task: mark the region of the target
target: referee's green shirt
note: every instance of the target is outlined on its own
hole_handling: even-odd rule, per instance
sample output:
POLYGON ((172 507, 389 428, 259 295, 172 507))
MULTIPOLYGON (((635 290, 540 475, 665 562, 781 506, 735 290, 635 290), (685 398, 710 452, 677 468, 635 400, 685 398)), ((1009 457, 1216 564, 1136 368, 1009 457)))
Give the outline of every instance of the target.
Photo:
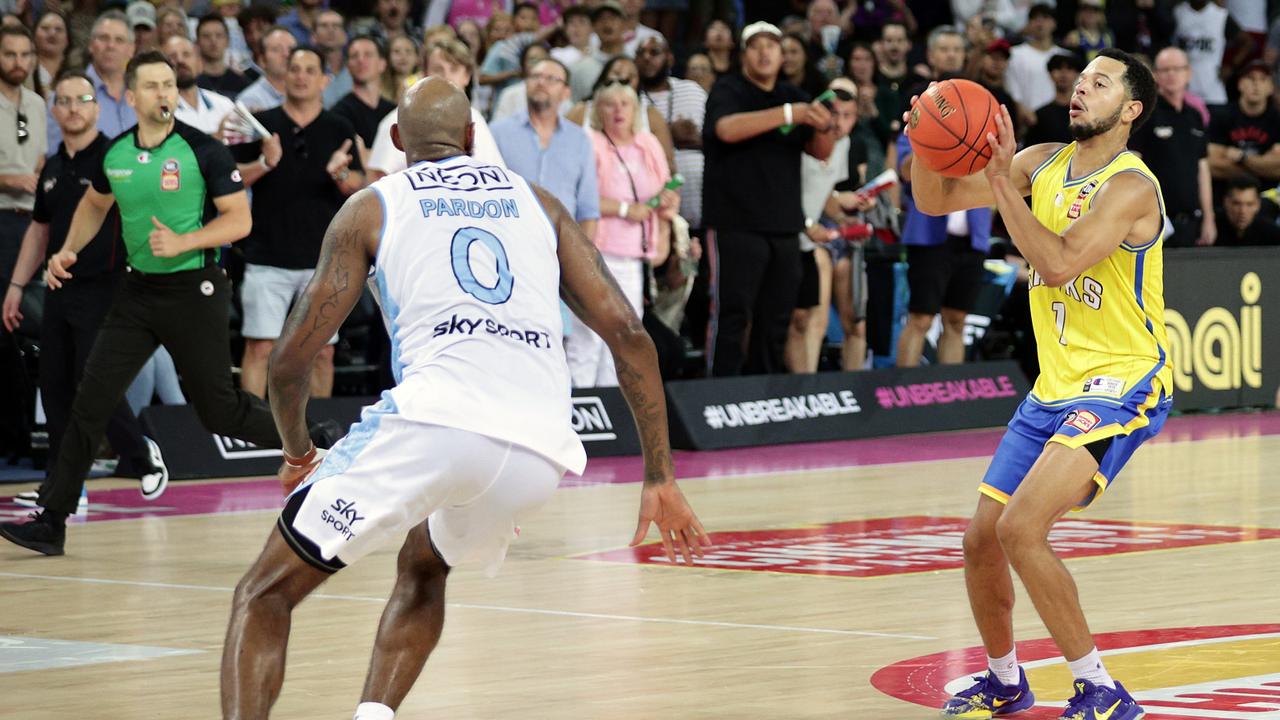
POLYGON ((136 125, 110 142, 99 171, 93 178, 94 189, 101 193, 113 193, 120 211, 122 235, 130 265, 143 272, 161 274, 202 268, 208 261, 216 262, 217 251, 193 250, 171 258, 158 258, 152 254, 149 242, 153 216, 178 235, 195 231, 217 215, 213 199, 244 190, 240 175, 228 149, 208 135, 176 120, 173 130, 158 147, 144 149, 138 146, 136 125))

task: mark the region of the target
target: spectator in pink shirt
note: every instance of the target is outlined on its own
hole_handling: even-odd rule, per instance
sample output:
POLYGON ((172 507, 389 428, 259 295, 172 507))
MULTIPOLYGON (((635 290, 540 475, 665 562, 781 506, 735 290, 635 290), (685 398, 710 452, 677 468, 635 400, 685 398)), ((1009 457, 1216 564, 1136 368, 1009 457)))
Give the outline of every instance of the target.
MULTIPOLYGON (((597 226, 595 242, 612 274, 638 314, 642 312, 648 271, 646 263, 658 265, 665 261, 670 245, 670 223, 679 210, 679 194, 663 188, 671 177, 663 147, 653 133, 638 129, 639 101, 637 94, 628 84, 616 83, 603 86, 596 93, 589 123, 597 170, 601 217, 597 226), (654 196, 660 199, 655 209, 647 203, 654 196)), ((574 318, 566 343, 566 353, 574 387, 613 386, 618 385, 615 367, 605 342, 574 318)))

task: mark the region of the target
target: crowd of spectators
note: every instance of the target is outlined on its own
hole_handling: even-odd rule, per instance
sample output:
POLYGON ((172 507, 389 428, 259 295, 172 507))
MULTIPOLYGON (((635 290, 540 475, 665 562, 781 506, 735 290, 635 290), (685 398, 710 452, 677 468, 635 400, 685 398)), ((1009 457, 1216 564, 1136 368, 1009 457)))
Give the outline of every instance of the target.
MULTIPOLYGON (((1172 229, 1167 246, 1280 245, 1275 189, 1280 180, 1280 113, 1274 91, 1280 60, 1280 1, 1274 0, 767 0, 297 0, 292 4, 235 0, 76 0, 0 0, 0 275, 6 282, 3 316, 6 331, 37 338, 41 299, 37 254, 56 254, 69 219, 48 216, 49 202, 74 203, 61 189, 90 174, 74 158, 88 145, 81 125, 88 116, 104 138, 115 137, 137 123, 124 71, 132 56, 158 49, 173 67, 179 92, 175 118, 231 147, 252 200, 253 231, 221 256, 235 289, 230 362, 247 392, 264 394, 266 359, 289 309, 310 276, 326 226, 347 195, 406 165, 389 132, 404 88, 426 74, 443 76, 466 90, 473 102, 476 155, 547 187, 585 227, 654 336, 671 376, 857 370, 889 356, 902 366, 970 358, 965 321, 981 302, 987 258, 1018 259, 989 208, 937 218, 917 213, 903 184, 875 194, 859 189, 887 169, 909 178, 910 146, 901 132, 901 114, 931 80, 968 76, 1009 105, 1023 143, 1069 142, 1066 108, 1079 72, 1098 50, 1111 46, 1141 54, 1155 70, 1161 96, 1154 116, 1131 142, 1161 181, 1172 229), (895 266, 906 261, 906 318, 895 316, 895 266)), ((315 368, 312 390, 372 393, 387 382, 385 333, 372 304, 356 314, 315 368)), ((608 357, 586 327, 569 323, 565 343, 578 387, 616 383, 608 357)), ((145 405, 154 387, 176 388, 172 367, 161 358, 132 396, 145 405)), ((46 347, 41 362, 66 376, 69 348, 46 347)), ((123 272, 118 256, 86 264, 105 273, 123 272)))

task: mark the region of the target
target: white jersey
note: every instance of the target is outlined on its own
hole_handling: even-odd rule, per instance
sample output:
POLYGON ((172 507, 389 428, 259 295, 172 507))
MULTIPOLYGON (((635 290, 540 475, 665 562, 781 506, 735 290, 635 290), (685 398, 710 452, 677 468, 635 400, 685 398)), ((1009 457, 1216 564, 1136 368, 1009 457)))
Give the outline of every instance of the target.
POLYGON ((1192 72, 1189 89, 1210 105, 1225 104, 1228 99, 1226 89, 1218 74, 1221 67, 1226 45, 1225 33, 1229 12, 1211 1, 1199 11, 1194 10, 1189 3, 1183 2, 1174 7, 1175 29, 1174 44, 1183 49, 1188 56, 1192 72))
POLYGON ((384 223, 373 276, 388 332, 396 387, 390 391, 396 412, 411 420, 466 430, 527 447, 579 475, 586 465, 585 451, 571 425, 570 378, 562 345, 563 323, 560 308, 558 238, 534 192, 519 175, 468 156, 457 156, 436 162, 426 161, 386 177, 371 185, 383 203, 384 223))

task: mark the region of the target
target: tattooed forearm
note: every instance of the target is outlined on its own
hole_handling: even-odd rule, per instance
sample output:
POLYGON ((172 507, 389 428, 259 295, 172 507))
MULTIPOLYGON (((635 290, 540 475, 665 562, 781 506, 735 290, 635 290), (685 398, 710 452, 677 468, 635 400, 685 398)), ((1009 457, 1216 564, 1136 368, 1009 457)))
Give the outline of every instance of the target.
POLYGON ((309 393, 311 368, 317 354, 337 331, 362 293, 362 280, 367 273, 374 246, 369 238, 381 225, 381 205, 371 195, 356 195, 336 215, 326 234, 314 276, 289 316, 286 327, 272 353, 268 381, 272 408, 286 448, 305 453, 306 447, 305 410, 309 393))
POLYGON ((658 370, 656 352, 652 343, 642 328, 638 328, 639 335, 633 333, 626 349, 615 353, 615 364, 620 387, 630 407, 638 429, 644 458, 646 484, 659 484, 675 477, 671 458, 665 397, 658 370))

